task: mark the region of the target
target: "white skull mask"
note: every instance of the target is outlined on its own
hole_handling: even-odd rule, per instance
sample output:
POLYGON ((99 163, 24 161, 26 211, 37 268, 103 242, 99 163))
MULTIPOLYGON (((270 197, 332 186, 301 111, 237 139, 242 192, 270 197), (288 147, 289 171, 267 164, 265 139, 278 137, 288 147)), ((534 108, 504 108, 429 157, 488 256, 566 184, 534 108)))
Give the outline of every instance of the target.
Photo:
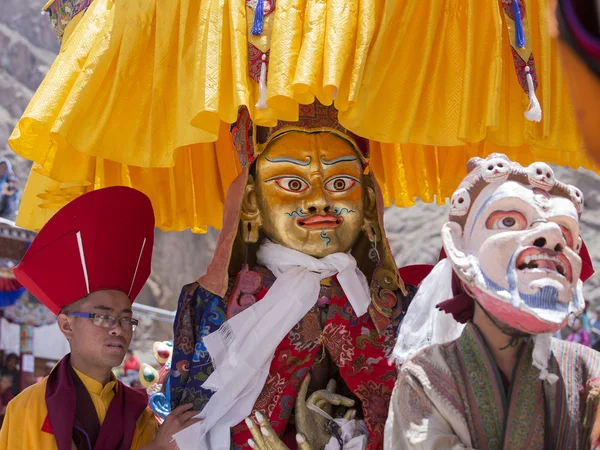
POLYGON ((546 164, 541 162, 535 162, 530 165, 527 169, 527 176, 530 184, 535 187, 542 189, 546 191, 550 191, 554 187, 556 180, 552 168, 546 164))
POLYGON ((462 216, 466 215, 469 209, 471 201, 469 192, 464 188, 460 188, 452 195, 451 203, 450 216, 462 216))
POLYGON ((480 168, 480 172, 483 178, 486 182, 490 183, 498 181, 503 181, 507 179, 510 173, 510 161, 501 157, 491 157, 482 162, 480 168))
MULTIPOLYGON (((471 202, 471 206, 463 227, 457 222, 447 222, 442 233, 444 247, 456 273, 487 312, 513 328, 533 334, 551 332, 561 328, 566 322, 568 315, 579 311, 583 308, 582 283, 580 279, 582 264, 579 254, 579 214, 573 201, 563 196, 551 195, 546 191, 547 201, 545 205, 539 205, 539 188, 522 184, 517 181, 510 180, 503 183, 489 183, 471 202)), ((481 163, 487 167, 488 161, 481 163)))

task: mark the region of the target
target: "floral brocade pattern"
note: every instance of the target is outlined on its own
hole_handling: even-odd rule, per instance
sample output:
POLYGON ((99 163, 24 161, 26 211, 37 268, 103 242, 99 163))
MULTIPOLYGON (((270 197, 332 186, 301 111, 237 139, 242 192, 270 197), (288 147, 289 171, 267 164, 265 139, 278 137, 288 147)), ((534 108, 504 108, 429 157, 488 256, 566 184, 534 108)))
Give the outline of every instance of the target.
POLYGON ((288 336, 291 344, 296 351, 311 351, 320 344, 316 341, 318 340, 322 331, 319 322, 319 314, 317 308, 313 307, 309 312, 291 331, 288 336))
MULTIPOLYGON (((294 404, 302 381, 315 362, 322 347, 326 347, 332 360, 339 369, 339 374, 349 390, 361 400, 364 419, 370 434, 368 446, 369 450, 382 448, 382 437, 390 399, 397 373, 395 366, 389 366, 385 353, 393 344, 398 323, 389 323, 389 330, 379 336, 368 314, 360 318, 355 316, 343 291, 336 288, 338 284, 334 277, 332 281, 334 288, 321 291, 331 295, 329 309, 323 327, 319 320, 319 311, 316 306, 296 325, 279 345, 272 361, 267 381, 252 410, 266 414, 276 433, 282 436, 293 412, 294 404), (362 337, 363 342, 359 347, 358 340, 362 337)), ((199 411, 206 405, 213 392, 202 388, 203 383, 213 370, 210 358, 202 343, 202 338, 217 329, 225 320, 226 301, 234 284, 234 279, 224 300, 215 296, 195 283, 184 287, 179 302, 174 332, 175 337, 173 357, 173 367, 182 367, 173 371, 171 375, 171 388, 172 408, 183 402, 192 402, 199 411), (192 335, 194 340, 194 345, 189 344, 192 335)), ((249 449, 247 441, 252 435, 242 421, 232 429, 233 444, 235 448, 249 449)), ((258 266, 251 269, 260 271, 264 280, 263 287, 256 295, 258 302, 262 299, 275 278, 263 267, 258 266)), ((398 302, 398 308, 402 308, 407 302, 398 302)))
MULTIPOLYGON (((264 53, 259 49, 255 46, 248 42, 248 64, 249 74, 252 79, 257 83, 259 83, 261 72, 261 68, 263 60, 263 56, 266 56, 264 61, 268 68, 269 57, 270 51, 264 53)), ((267 72, 268 75, 268 69, 267 72)))
POLYGON ((354 354, 354 348, 356 344, 353 340, 349 331, 344 324, 334 324, 328 323, 323 330, 321 340, 325 342, 327 349, 340 368, 345 366, 352 361, 354 354))
POLYGON ((517 52, 516 52, 513 47, 512 52, 516 74, 519 82, 525 93, 528 93, 528 87, 525 68, 529 67, 532 78, 534 84, 534 88, 537 89, 538 84, 535 63, 534 59, 533 54, 530 56, 528 61, 524 61, 517 52))
MULTIPOLYGON (((377 443, 383 436, 385 423, 387 418, 390 399, 393 388, 395 377, 392 381, 392 387, 390 390, 389 382, 383 383, 379 380, 373 381, 364 381, 354 392, 357 397, 361 400, 365 416, 364 420, 371 432, 369 441, 371 445, 375 439, 377 443)), ((383 363, 387 364, 387 360, 383 363)))
POLYGON ((286 380, 278 373, 273 374, 269 374, 265 383, 265 387, 257 399, 254 407, 255 411, 259 411, 268 416, 272 416, 274 409, 282 394, 286 384, 286 380))
POLYGON ((177 313, 174 323, 174 345, 170 378, 171 398, 172 408, 183 403, 193 403, 196 410, 201 410, 212 396, 213 391, 204 389, 201 386, 214 370, 209 356, 203 343, 202 338, 218 329, 225 319, 225 305, 222 299, 203 289, 196 282, 183 287, 179 300, 177 313))
MULTIPOLYGON (((520 85, 525 93, 529 93, 525 68, 529 67, 535 91, 537 90, 538 84, 537 74, 535 66, 534 56, 531 52, 531 36, 527 36, 525 48, 530 50, 520 55, 515 47, 511 45, 511 50, 516 74, 520 85)), ((528 20, 527 10, 524 0, 502 0, 501 5, 506 18, 506 26, 511 36, 514 32, 515 24, 510 22, 515 22, 514 8, 513 3, 517 1, 520 13, 522 23, 526 24, 528 20)))
POLYGON ((49 13, 52 26, 59 40, 63 39, 64 31, 71 19, 81 12, 86 10, 92 2, 92 0, 56 0, 48 7, 47 12, 49 13))
POLYGON ((480 418, 487 447, 491 450, 501 450, 504 432, 503 417, 506 406, 498 401, 502 394, 498 390, 497 381, 489 367, 492 362, 486 357, 474 330, 467 327, 458 340, 458 345, 464 364, 470 387, 476 402, 476 408, 480 418))

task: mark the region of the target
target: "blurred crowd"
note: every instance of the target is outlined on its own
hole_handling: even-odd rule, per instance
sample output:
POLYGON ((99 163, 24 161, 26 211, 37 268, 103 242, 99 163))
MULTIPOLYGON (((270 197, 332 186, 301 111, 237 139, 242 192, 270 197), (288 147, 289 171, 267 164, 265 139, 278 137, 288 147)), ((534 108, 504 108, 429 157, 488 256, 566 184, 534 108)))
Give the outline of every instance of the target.
POLYGON ((18 366, 19 358, 17 354, 11 353, 5 357, 2 351, 0 353, 0 427, 2 425, 8 402, 19 393, 19 371, 18 366))
POLYGON ((117 368, 113 371, 119 380, 125 384, 131 387, 136 388, 143 388, 141 383, 139 377, 140 362, 138 357, 134 353, 132 349, 128 349, 126 357, 121 367, 117 368))
POLYGON ((600 351, 600 306, 596 307, 594 311, 591 310, 589 301, 585 301, 585 310, 579 315, 573 318, 569 321, 569 325, 556 333, 555 337, 569 341, 578 343, 592 348, 597 351, 600 351))
POLYGON ((12 164, 6 159, 0 159, 0 217, 8 220, 15 221, 20 201, 20 192, 19 181, 12 167, 12 164))

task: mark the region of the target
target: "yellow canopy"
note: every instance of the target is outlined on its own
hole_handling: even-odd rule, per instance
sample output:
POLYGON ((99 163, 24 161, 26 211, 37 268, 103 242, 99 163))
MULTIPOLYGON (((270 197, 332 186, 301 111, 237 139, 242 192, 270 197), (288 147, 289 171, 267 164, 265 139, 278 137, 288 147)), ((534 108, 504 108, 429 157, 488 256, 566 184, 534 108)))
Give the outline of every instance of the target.
POLYGON ((343 126, 372 140, 371 166, 381 184, 387 205, 411 206, 416 198, 443 203, 464 176, 467 159, 499 151, 524 164, 540 159, 562 165, 595 169, 584 153, 563 80, 555 46, 547 31, 547 0, 525 0, 527 42, 535 58, 538 85, 536 93, 542 108, 542 122, 530 122, 523 117, 529 101, 515 74, 510 36, 501 3, 511 0, 296 0, 278 1, 264 24, 272 28, 271 36, 250 37, 254 45, 270 47, 267 90, 268 110, 255 109, 259 94, 258 84, 249 76, 248 31, 254 14, 244 0, 179 0, 175 2, 94 0, 87 12, 65 30, 62 49, 8 141, 16 153, 36 162, 25 191, 17 224, 38 230, 60 206, 85 191, 115 184, 129 185, 147 193, 155 206, 157 225, 164 230, 220 228, 223 202, 227 186, 240 170, 227 126, 236 120, 239 105, 248 105, 257 124, 272 125, 276 119, 296 120, 299 103, 311 103, 315 96, 325 105, 335 101, 343 126))

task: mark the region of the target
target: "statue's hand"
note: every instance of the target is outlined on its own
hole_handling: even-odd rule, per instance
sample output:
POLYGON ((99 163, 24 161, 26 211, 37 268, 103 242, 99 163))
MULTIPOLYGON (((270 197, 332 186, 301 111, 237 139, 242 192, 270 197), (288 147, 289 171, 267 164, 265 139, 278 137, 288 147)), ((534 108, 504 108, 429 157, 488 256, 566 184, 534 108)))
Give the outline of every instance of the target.
MULTIPOLYGON (((335 380, 331 379, 328 384, 326 389, 317 391, 310 395, 308 399, 306 398, 311 377, 308 373, 303 381, 297 398, 295 407, 297 431, 305 436, 314 449, 323 449, 330 440, 333 435, 329 427, 329 420, 308 408, 307 405, 311 404, 319 408, 331 416, 333 406, 341 405, 351 409, 355 404, 354 400, 335 393, 336 389, 336 384, 335 380)), ((346 419, 354 416, 355 410, 349 410, 346 415, 346 419)))
MULTIPOLYGON (((281 440, 274 431, 269 423, 262 413, 258 412, 256 414, 256 419, 258 425, 250 418, 246 418, 245 422, 249 429, 253 437, 254 438, 248 440, 248 443, 253 450, 289 450, 287 446, 281 440)), ((312 450, 312 449, 305 437, 301 434, 297 434, 296 439, 299 450, 312 450)))

